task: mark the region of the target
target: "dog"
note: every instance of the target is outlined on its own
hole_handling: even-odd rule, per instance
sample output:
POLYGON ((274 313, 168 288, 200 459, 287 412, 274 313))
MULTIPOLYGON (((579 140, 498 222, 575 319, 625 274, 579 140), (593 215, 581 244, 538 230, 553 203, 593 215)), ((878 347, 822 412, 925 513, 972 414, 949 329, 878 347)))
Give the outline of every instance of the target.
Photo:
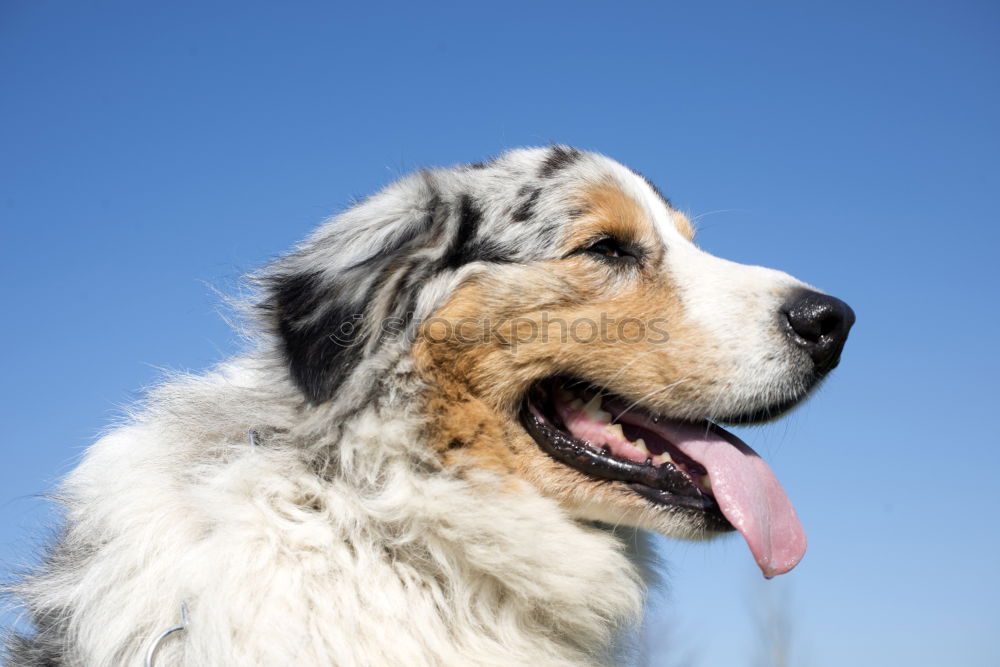
POLYGON ((643 567, 629 546, 637 530, 696 540, 739 530, 765 577, 792 569, 805 552, 805 537, 793 507, 765 462, 721 424, 751 424, 775 419, 803 400, 837 364, 855 315, 847 305, 781 272, 717 259, 694 246, 692 224, 649 180, 603 155, 557 145, 512 151, 484 163, 414 172, 325 223, 299 247, 254 276, 248 316, 259 332, 246 353, 205 374, 173 376, 91 448, 58 490, 65 526, 43 564, 13 588, 34 628, 7 638, 10 667, 158 665, 585 665, 620 661, 623 637, 638 622, 644 599, 643 567))

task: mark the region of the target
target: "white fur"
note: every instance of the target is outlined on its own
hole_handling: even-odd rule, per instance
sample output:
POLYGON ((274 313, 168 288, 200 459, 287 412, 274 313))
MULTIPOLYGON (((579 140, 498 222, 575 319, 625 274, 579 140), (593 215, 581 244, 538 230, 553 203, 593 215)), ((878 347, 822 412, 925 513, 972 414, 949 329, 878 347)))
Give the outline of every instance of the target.
POLYGON ((68 538, 102 545, 74 571, 32 581, 33 594, 53 608, 71 608, 72 664, 93 667, 137 665, 152 636, 177 622, 181 602, 189 606, 189 628, 166 639, 157 657, 158 665, 589 665, 610 642, 613 633, 635 621, 641 605, 641 583, 619 540, 606 531, 568 520, 561 509, 526 486, 483 494, 492 482, 483 475, 476 489, 419 459, 415 421, 396 400, 364 412, 334 430, 326 424, 322 408, 302 411, 280 369, 260 369, 260 362, 242 359, 203 377, 178 378, 156 391, 147 410, 94 445, 60 490, 71 531, 68 538), (322 479, 311 466, 308 452, 333 445, 333 438, 343 450, 336 479, 322 479), (246 430, 262 429, 259 447, 247 445, 246 430))

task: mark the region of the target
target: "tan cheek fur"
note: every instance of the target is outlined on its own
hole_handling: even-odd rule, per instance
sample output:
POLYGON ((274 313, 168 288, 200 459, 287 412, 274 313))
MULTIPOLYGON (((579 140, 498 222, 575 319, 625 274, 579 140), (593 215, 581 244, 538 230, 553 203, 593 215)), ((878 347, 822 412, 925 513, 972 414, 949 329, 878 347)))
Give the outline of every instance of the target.
POLYGON ((597 502, 641 512, 647 503, 621 485, 594 480, 553 460, 525 433, 516 416, 523 396, 534 381, 557 374, 577 376, 608 387, 625 396, 640 398, 667 411, 690 401, 699 388, 714 383, 718 370, 708 356, 692 353, 708 343, 703 334, 684 318, 683 307, 661 268, 663 251, 640 207, 617 189, 601 186, 586 193, 586 215, 575 226, 566 243, 567 252, 598 233, 611 234, 661 249, 639 270, 616 271, 590 257, 575 255, 541 264, 502 266, 463 285, 422 327, 413 350, 417 368, 431 389, 427 397, 427 436, 448 466, 482 466, 529 481, 572 507, 597 502), (646 327, 656 322, 668 336, 647 329, 641 337, 639 326, 646 327), (591 341, 593 326, 603 323, 605 335, 591 341))

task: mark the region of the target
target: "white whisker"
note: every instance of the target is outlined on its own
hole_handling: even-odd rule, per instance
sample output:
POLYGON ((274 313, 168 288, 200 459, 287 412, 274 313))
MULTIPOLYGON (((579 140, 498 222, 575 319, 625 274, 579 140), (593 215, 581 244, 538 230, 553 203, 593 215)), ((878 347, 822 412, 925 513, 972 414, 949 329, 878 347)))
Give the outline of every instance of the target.
POLYGON ((616 423, 630 410, 643 401, 657 394, 670 389, 691 379, 690 377, 685 377, 680 380, 648 393, 639 399, 630 404, 627 408, 612 421, 612 423, 616 423))

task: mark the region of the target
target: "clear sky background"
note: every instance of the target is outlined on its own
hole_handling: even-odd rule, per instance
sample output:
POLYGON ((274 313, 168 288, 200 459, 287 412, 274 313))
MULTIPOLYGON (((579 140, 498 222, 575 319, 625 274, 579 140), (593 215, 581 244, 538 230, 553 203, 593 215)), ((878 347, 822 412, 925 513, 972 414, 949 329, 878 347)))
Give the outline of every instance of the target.
POLYGON ((649 665, 739 666, 760 664, 760 624, 769 603, 789 621, 794 665, 1000 665, 1000 541, 997 518, 1000 441, 996 434, 1000 164, 1000 5, 995 2, 706 2, 606 3, 62 2, 5 0, 0 5, 0 416, 0 561, 27 563, 53 514, 41 497, 74 464, 85 446, 165 369, 204 369, 239 349, 214 290, 233 291, 242 275, 287 249, 324 218, 413 168, 478 160, 510 147, 561 141, 608 154, 645 173, 699 222, 702 247, 731 259, 781 268, 850 302, 859 316, 841 365, 815 399, 780 423, 741 432, 775 467, 810 534, 810 552, 794 572, 765 585, 740 539, 698 545, 659 541, 671 571, 671 590, 650 609, 649 665))

